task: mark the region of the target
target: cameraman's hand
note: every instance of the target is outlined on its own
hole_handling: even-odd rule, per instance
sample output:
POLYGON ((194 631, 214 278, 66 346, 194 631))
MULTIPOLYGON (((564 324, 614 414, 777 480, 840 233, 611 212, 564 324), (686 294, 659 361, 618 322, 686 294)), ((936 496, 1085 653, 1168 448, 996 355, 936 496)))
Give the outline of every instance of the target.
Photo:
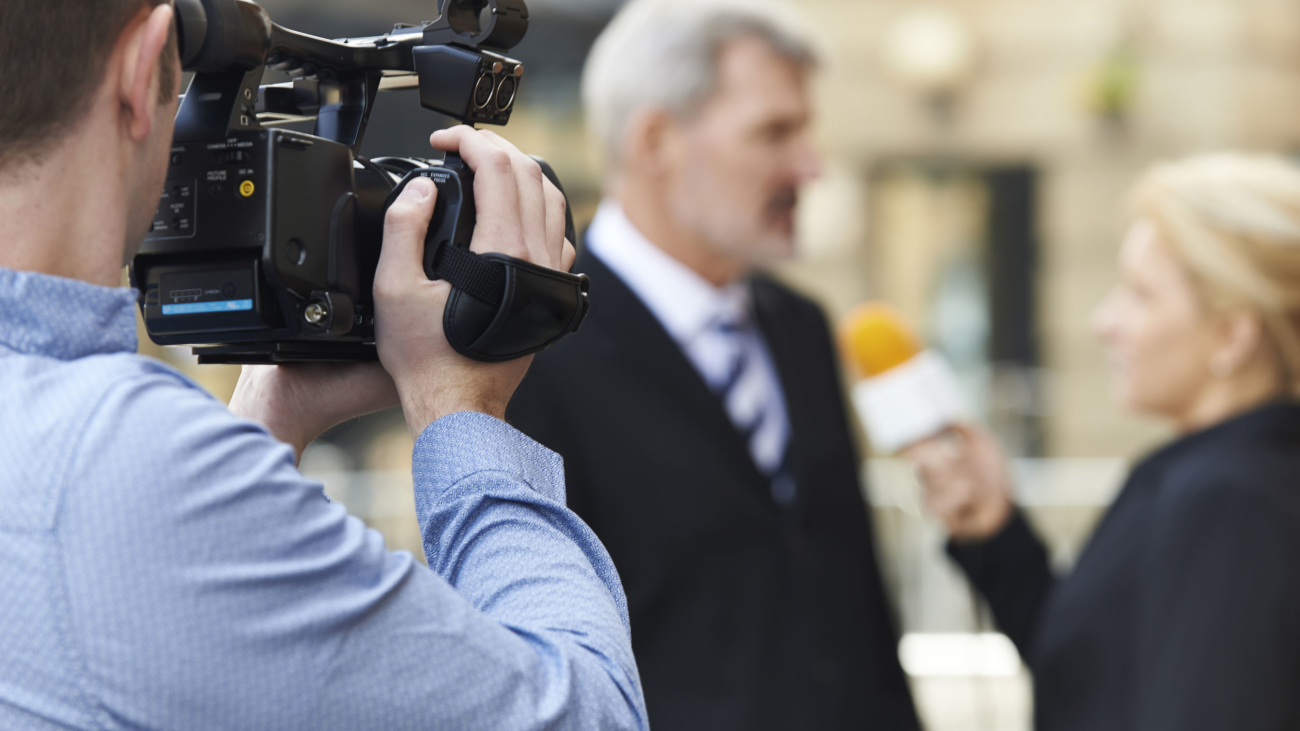
POLYGON ((260 422, 278 439, 292 446, 298 459, 309 443, 326 430, 343 421, 397 405, 398 395, 392 379, 379 363, 359 364, 301 364, 244 366, 230 403, 232 414, 260 422))
MULTIPOLYGON (((434 206, 436 188, 428 179, 418 178, 410 182, 387 212, 383 245, 375 279, 376 337, 380 360, 394 379, 411 434, 417 438, 432 421, 458 411, 478 411, 503 419, 506 407, 531 362, 531 357, 493 364, 476 362, 457 353, 448 342, 442 328, 443 311, 452 288, 448 282, 429 280, 423 270, 424 241, 434 206)), ((565 238, 565 202, 562 194, 544 177, 538 164, 494 133, 462 126, 434 133, 430 144, 442 151, 457 151, 475 173, 474 190, 478 218, 470 249, 477 253, 500 253, 554 269, 568 270, 574 258, 574 248, 565 238)))
POLYGON ((902 455, 914 463, 923 489, 927 506, 945 525, 951 537, 957 541, 981 541, 992 537, 1005 525, 1013 511, 1006 457, 992 435, 980 428, 967 425, 959 425, 905 449, 902 455))

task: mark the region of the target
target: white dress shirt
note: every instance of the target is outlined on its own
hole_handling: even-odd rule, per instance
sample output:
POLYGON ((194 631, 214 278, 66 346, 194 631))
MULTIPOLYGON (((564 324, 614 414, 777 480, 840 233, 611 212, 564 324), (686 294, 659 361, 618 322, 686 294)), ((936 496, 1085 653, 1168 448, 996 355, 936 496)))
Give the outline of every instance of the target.
POLYGON ((754 365, 728 394, 728 413, 737 424, 751 420, 746 413, 769 408, 772 416, 758 424, 750 443, 752 457, 763 472, 773 476, 782 466, 790 430, 784 395, 769 349, 756 327, 749 288, 743 281, 717 287, 652 243, 630 222, 617 202, 606 198, 600 206, 586 236, 586 246, 630 288, 667 331, 712 390, 719 392, 733 375, 739 349, 748 346, 733 333, 724 333, 718 326, 722 323, 750 323, 755 336, 751 346, 757 349, 754 365))

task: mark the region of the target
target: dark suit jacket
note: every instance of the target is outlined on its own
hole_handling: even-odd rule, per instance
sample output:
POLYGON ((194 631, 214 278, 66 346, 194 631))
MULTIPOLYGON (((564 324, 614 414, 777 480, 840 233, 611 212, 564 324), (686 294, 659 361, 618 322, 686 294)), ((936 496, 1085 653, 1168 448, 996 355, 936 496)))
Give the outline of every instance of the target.
POLYGON ((792 429, 791 453, 799 494, 794 507, 779 508, 722 406, 678 346, 633 292, 594 256, 584 253, 574 268, 591 276, 592 311, 582 330, 539 356, 509 407, 509 421, 565 458, 569 504, 594 530, 612 555, 628 595, 633 644, 654 729, 873 729, 884 731, 919 728, 897 653, 897 641, 875 560, 872 532, 858 480, 859 469, 842 400, 836 360, 826 322, 816 305, 761 277, 752 284, 756 310, 784 387, 792 429))
POLYGON ((1034 674, 1036 727, 1040 731, 1277 731, 1300 728, 1300 404, 1278 402, 1183 439, 1151 456, 1136 468, 1067 579, 1053 578, 1043 547, 1020 515, 988 543, 949 548, 989 601, 999 625, 1013 639, 1034 674))

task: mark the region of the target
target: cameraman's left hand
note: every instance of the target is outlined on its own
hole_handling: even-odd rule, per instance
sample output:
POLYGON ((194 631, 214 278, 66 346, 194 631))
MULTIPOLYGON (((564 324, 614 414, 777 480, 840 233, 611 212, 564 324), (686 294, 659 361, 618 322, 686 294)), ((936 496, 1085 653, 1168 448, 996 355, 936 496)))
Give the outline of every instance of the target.
POLYGON ((278 439, 292 446, 298 459, 309 443, 329 428, 345 420, 399 405, 398 393, 392 379, 378 362, 349 365, 327 364, 290 364, 275 366, 244 366, 230 404, 232 414, 260 422, 278 439))

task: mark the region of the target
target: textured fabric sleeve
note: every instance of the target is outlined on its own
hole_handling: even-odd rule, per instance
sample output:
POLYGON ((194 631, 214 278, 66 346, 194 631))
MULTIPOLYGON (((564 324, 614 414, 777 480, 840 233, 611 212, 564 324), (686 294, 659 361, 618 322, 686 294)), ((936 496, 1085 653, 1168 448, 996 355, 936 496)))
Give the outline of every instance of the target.
MULTIPOLYGON (((591 509, 590 488, 583 468, 586 461, 579 450, 578 429, 572 426, 569 417, 570 404, 564 399, 573 397, 574 388, 565 388, 563 380, 553 377, 553 370, 563 367, 548 359, 556 353, 551 351, 539 356, 511 400, 507 412, 507 420, 520 431, 541 444, 565 457, 565 477, 567 505, 578 514, 589 520, 594 516, 591 509)), ((592 529, 600 530, 600 525, 591 524, 592 529)))
POLYGON ((134 378, 112 389, 91 417, 68 470, 59 528, 68 613, 66 627, 85 674, 85 693, 100 710, 103 727, 215 729, 593 729, 646 727, 644 706, 631 651, 622 591, 604 549, 564 507, 560 460, 502 423, 483 415, 457 414, 432 424, 416 443, 416 499, 432 572, 404 552, 388 552, 381 536, 325 497, 320 486, 297 473, 291 451, 254 424, 234 418, 217 402, 167 373, 134 378))
POLYGON ((1296 533, 1297 515, 1250 485, 1203 481, 1194 485, 1171 486, 1158 504, 1158 514, 1144 571, 1146 579, 1140 624, 1136 727, 1149 731, 1271 731, 1294 727, 1294 699, 1300 679, 1298 578, 1300 574, 1300 534, 1296 533))
POLYGON ((982 543, 949 543, 948 552, 988 602, 999 627, 1015 644, 1027 664, 1033 665, 1032 645, 1036 628, 1047 598, 1055 582, 1049 563, 1046 549, 1018 510, 996 536, 982 543))

